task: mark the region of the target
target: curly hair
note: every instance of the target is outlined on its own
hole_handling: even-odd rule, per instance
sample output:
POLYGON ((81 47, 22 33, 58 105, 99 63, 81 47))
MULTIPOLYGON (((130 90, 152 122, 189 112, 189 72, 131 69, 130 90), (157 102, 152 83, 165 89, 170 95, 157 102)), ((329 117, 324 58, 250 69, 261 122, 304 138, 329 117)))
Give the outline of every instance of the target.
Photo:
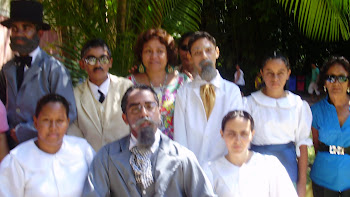
POLYGON ((320 71, 318 83, 318 88, 321 90, 325 84, 327 77, 327 73, 330 68, 336 64, 343 66, 343 67, 347 72, 347 76, 349 76, 350 72, 350 66, 349 62, 345 57, 341 56, 333 56, 327 60, 323 66, 320 71))
POLYGON ((177 49, 175 45, 175 41, 174 41, 173 37, 164 30, 159 28, 157 29, 153 28, 144 32, 139 35, 136 43, 134 48, 134 52, 137 59, 137 61, 142 62, 142 54, 143 48, 145 43, 153 39, 157 39, 163 44, 166 46, 168 63, 171 65, 176 65, 177 57, 177 49))

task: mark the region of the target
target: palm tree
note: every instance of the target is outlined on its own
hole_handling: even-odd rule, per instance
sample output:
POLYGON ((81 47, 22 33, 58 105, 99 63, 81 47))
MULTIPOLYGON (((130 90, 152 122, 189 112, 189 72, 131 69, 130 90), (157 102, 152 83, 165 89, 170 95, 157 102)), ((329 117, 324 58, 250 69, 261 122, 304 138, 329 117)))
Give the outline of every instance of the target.
POLYGON ((176 37, 187 31, 194 31, 199 30, 202 0, 133 0, 131 1, 123 0, 43 0, 45 15, 46 19, 59 34, 60 40, 57 46, 63 50, 61 58, 65 61, 65 65, 71 70, 72 77, 76 80, 82 76, 81 72, 77 63, 81 46, 86 40, 97 37, 104 39, 109 45, 112 51, 112 55, 114 60, 111 72, 118 75, 124 75, 128 74, 128 69, 135 64, 134 59, 133 46, 138 35, 143 31, 152 27, 161 27, 176 37))
POLYGON ((308 38, 315 39, 325 41, 331 41, 348 40, 350 36, 349 26, 350 18, 350 0, 283 0, 277 0, 290 14, 294 15, 294 19, 297 20, 299 28, 308 38))

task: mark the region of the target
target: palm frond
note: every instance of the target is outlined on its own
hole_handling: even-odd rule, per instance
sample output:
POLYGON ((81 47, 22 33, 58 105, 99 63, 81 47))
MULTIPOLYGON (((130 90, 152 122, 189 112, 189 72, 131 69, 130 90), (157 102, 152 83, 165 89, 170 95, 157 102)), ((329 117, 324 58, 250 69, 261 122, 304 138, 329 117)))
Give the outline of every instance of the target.
POLYGON ((350 2, 347 0, 277 0, 277 2, 281 4, 286 11, 293 15, 295 20, 297 20, 299 28, 303 34, 312 39, 316 39, 324 41, 331 41, 348 40, 350 37, 349 25, 350 19, 349 15, 350 11, 350 2))

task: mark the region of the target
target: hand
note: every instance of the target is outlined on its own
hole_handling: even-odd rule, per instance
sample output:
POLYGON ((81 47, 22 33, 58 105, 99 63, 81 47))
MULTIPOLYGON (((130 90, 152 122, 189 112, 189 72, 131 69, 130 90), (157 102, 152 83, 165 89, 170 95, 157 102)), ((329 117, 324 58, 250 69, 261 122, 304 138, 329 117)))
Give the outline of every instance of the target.
POLYGON ((18 139, 17 138, 15 128, 12 128, 10 131, 10 135, 13 140, 17 143, 19 143, 18 139))
POLYGON ((129 69, 129 73, 132 74, 138 73, 138 67, 139 66, 135 65, 133 67, 129 69))
POLYGON ((305 197, 306 195, 306 183, 301 182, 303 181, 298 181, 297 186, 297 192, 299 197, 305 197))
POLYGON ((189 79, 193 80, 193 76, 192 75, 189 71, 185 70, 184 69, 183 73, 188 76, 189 79))

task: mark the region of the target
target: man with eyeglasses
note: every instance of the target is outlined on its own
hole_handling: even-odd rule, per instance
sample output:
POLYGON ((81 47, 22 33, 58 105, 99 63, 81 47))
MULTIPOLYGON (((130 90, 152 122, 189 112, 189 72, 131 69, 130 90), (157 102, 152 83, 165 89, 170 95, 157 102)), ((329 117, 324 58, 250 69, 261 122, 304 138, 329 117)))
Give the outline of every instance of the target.
POLYGON ((173 141, 159 130, 158 127, 161 122, 161 116, 159 104, 159 100, 155 92, 151 87, 143 85, 135 85, 127 90, 122 99, 121 107, 123 112, 122 117, 125 123, 129 125, 131 134, 119 140, 102 147, 95 157, 90 167, 87 179, 83 191, 83 196, 87 196, 134 197, 142 196, 146 197, 157 196, 192 196, 197 197, 215 196, 212 189, 209 181, 200 167, 193 153, 184 147, 173 141))
POLYGON ((7 99, 6 107, 11 136, 16 142, 13 142, 13 145, 27 140, 37 136, 37 132, 33 125, 33 117, 37 101, 43 96, 49 93, 54 93, 62 95, 69 101, 70 105, 69 118, 73 121, 76 117, 76 112, 75 103, 72 85, 68 70, 57 60, 50 56, 39 47, 39 43, 44 31, 50 29, 50 25, 43 22, 43 11, 42 4, 36 1, 27 1, 22 0, 18 1, 11 1, 10 18, 1 22, 2 25, 10 29, 10 46, 16 57, 5 64, 2 69, 2 74, 6 79, 6 83, 0 83, 5 85, 0 88, 2 90, 6 89, 7 99))
POLYGON ((227 150, 225 144, 220 135, 221 121, 224 116, 230 111, 243 108, 241 93, 237 85, 222 78, 216 68, 216 61, 219 56, 219 49, 213 36, 206 32, 199 31, 193 34, 188 43, 189 51, 188 55, 197 73, 193 81, 182 86, 178 91, 175 104, 174 119, 174 140, 193 151, 201 165, 214 160, 224 155, 227 150))
POLYGON ((112 67, 113 59, 111 56, 111 52, 107 44, 101 39, 93 39, 86 42, 81 51, 81 59, 79 62, 80 67, 87 72, 88 76, 85 82, 75 87, 74 92, 77 110, 77 118, 68 130, 68 135, 72 135, 84 138, 89 142, 96 152, 104 145, 111 142, 119 139, 129 134, 129 129, 122 119, 122 112, 120 106, 122 96, 129 87, 132 86, 132 82, 122 77, 118 77, 109 73, 109 69, 112 67))

